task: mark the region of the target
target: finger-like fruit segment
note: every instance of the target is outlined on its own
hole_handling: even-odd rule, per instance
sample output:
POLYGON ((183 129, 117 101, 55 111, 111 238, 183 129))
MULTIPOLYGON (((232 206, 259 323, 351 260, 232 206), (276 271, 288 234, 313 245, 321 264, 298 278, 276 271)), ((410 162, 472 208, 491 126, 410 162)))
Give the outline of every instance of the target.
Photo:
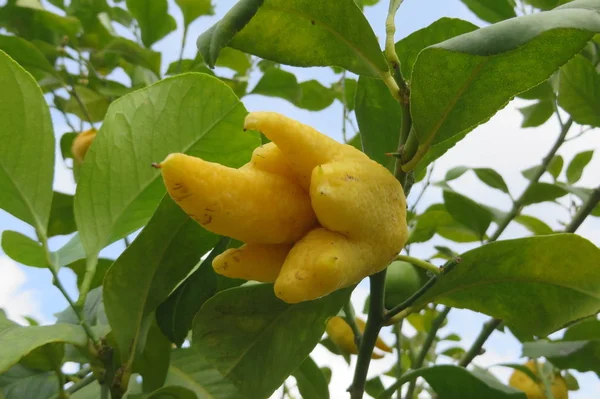
MULTIPOLYGON (((509 385, 525 392, 527 396, 527 399, 546 399, 545 390, 543 381, 533 381, 529 375, 519 370, 515 369, 509 380, 509 385)), ((561 375, 557 373, 553 378, 551 382, 551 390, 555 399, 568 399, 568 389, 565 381, 561 375)), ((530 360, 524 365, 530 370, 539 378, 539 374, 534 361, 530 360)))
MULTIPOLYGON (((338 348, 344 352, 350 354, 358 354, 358 347, 356 346, 354 333, 346 321, 341 316, 334 316, 327 322, 326 331, 331 340, 335 343, 338 348)), ((379 359, 384 356, 373 351, 370 358, 375 359, 379 359)), ((358 325, 358 326, 360 330, 360 325, 358 325)))
POLYGON ((275 281, 286 258, 293 244, 246 244, 239 248, 233 249, 229 249, 218 256, 214 259, 212 264, 215 271, 219 274, 232 278, 236 278, 271 283, 275 281))
POLYGON ((295 242, 314 226, 316 219, 307 193, 300 187, 284 177, 252 168, 234 169, 183 154, 171 154, 159 165, 165 184, 170 195, 186 213, 209 231, 249 243, 265 243, 274 244, 295 242))
POLYGON ((354 242, 341 234, 322 228, 315 228, 294 245, 286 259, 274 287, 276 296, 288 303, 295 303, 315 299, 357 282, 366 275, 365 267, 370 265, 370 261, 373 257, 373 252, 368 245, 362 242, 354 242))
POLYGON ((341 156, 348 152, 358 157, 367 157, 351 146, 344 145, 321 133, 310 126, 306 125, 280 114, 272 112, 252 112, 246 116, 244 129, 258 130, 275 143, 284 155, 287 161, 303 183, 305 187, 309 186, 311 173, 315 166, 328 162, 333 159, 341 156))
POLYGON ((285 158, 285 156, 275 144, 271 142, 258 147, 253 152, 251 160, 246 166, 283 176, 295 182, 300 182, 297 176, 293 171, 285 158))
POLYGON ((83 163, 86 154, 88 150, 95 138, 97 133, 96 129, 92 128, 77 135, 73 141, 71 151, 73 155, 73 159, 79 164, 83 163))
POLYGON ((404 245, 408 234, 406 224, 406 206, 405 197, 400 183, 386 168, 368 159, 363 161, 348 160, 336 161, 318 166, 312 172, 310 195, 313 208, 322 226, 330 230, 338 232, 352 238, 374 241, 383 248, 388 262, 404 245))
MULTIPOLYGON (((388 353, 392 353, 393 349, 386 344, 381 338, 382 337, 377 337, 376 343, 375 346, 379 349, 383 351, 388 353)), ((365 321, 357 317, 355 320, 357 326, 361 333, 365 333, 364 332, 366 325, 365 321)))

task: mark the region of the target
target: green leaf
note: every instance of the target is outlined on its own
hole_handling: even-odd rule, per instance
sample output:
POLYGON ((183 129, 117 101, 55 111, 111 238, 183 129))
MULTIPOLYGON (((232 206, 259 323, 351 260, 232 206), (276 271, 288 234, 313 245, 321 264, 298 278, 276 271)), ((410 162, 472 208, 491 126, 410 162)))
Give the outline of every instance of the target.
MULTIPOLYGON (((142 384, 144 392, 149 392, 158 389, 164 385, 168 372, 170 360, 171 348, 171 343, 162 333, 153 318, 145 321, 149 326, 145 327, 144 336, 140 337, 144 343, 140 344, 134 342, 137 350, 142 351, 135 354, 132 371, 138 373, 142 376, 143 380, 142 384)), ((135 349, 131 351, 133 353, 135 349)))
POLYGON ((411 83, 411 112, 415 129, 422 151, 430 145, 444 142, 487 120, 516 95, 546 80, 561 66, 582 49, 595 32, 600 31, 600 19, 596 17, 600 11, 600 3, 583 0, 577 0, 551 11, 513 18, 454 38, 427 48, 419 54, 414 67, 411 83))
POLYGON ((555 108, 553 102, 549 100, 541 100, 534 104, 525 107, 519 108, 519 110, 523 116, 523 120, 521 126, 522 128, 535 127, 540 126, 550 119, 554 112, 555 108))
POLYGON ((400 105, 392 96, 387 86, 380 80, 362 76, 358 79, 355 101, 355 107, 356 117, 361 134, 361 138, 364 151, 371 158, 384 166, 393 172, 397 159, 385 153, 397 152, 402 120, 402 113, 400 105))
POLYGON ((83 259, 86 257, 85 251, 79 235, 77 232, 65 245, 53 253, 54 259, 54 263, 60 265, 68 265, 78 260, 83 259))
POLYGON ((469 242, 480 241, 480 237, 477 233, 457 222, 448 212, 443 204, 437 204, 432 206, 421 215, 418 216, 416 225, 410 233, 409 239, 409 243, 425 242, 432 238, 436 233, 445 238, 458 242, 469 242))
POLYGON ((52 398, 58 392, 58 381, 54 372, 42 372, 30 369, 19 364, 12 367, 0 375, 0 398, 5 399, 21 399, 25 398, 46 399, 52 398))
POLYGON ((138 65, 148 69, 158 76, 160 75, 161 53, 143 48, 134 42, 123 38, 117 38, 112 41, 97 54, 101 57, 113 55, 117 55, 133 65, 138 65))
POLYGON ((493 216, 489 210, 471 199, 457 193, 446 190, 445 189, 443 194, 445 206, 448 212, 455 220, 474 231, 482 240, 493 218, 493 216))
POLYGON ((213 64, 221 47, 228 45, 248 53, 276 62, 296 66, 339 66, 357 74, 378 77, 388 71, 387 63, 381 51, 376 37, 364 15, 353 0, 337 0, 335 4, 298 0, 241 0, 222 20, 199 37, 198 46, 208 64, 213 64))
POLYGON ((522 200, 524 206, 547 201, 552 201, 565 195, 568 193, 566 189, 558 185, 547 183, 542 183, 539 182, 532 184, 523 197, 523 202, 522 200))
POLYGON ((167 0, 155 0, 148 2, 145 0, 126 0, 127 7, 132 16, 137 20, 141 31, 141 36, 144 46, 149 47, 156 42, 175 30, 177 25, 175 19, 168 13, 168 4, 167 0))
MULTIPOLYGON (((423 377, 440 398, 483 399, 527 399, 525 393, 512 387, 506 386, 488 374, 481 373, 476 370, 470 371, 462 367, 450 365, 438 365, 408 372, 402 377, 401 381, 405 382, 418 377, 423 377)), ((388 389, 384 393, 377 397, 377 399, 390 399, 396 390, 388 389)))
POLYGON ((325 399, 329 399, 329 394, 328 383, 322 371, 310 356, 303 361, 293 374, 293 375, 297 382, 298 389, 303 398, 325 399))
POLYGON ((564 163, 563 157, 559 155, 555 155, 551 160, 548 166, 547 171, 553 176, 554 180, 556 180, 560 174, 562 170, 564 163))
POLYGON ((468 171, 470 169, 467 167, 461 166, 457 166, 447 171, 444 180, 447 182, 458 178, 468 171))
POLYGON ((516 17, 516 14, 512 4, 509 0, 461 0, 478 18, 490 23, 496 23, 511 18, 516 17))
POLYGON ((600 277, 600 249, 582 237, 572 234, 555 234, 502 241, 491 243, 465 253, 461 255, 462 261, 443 277, 418 301, 417 306, 433 301, 454 307, 466 308, 496 317, 526 333, 544 336, 563 327, 569 323, 597 312, 600 308, 600 286, 596 283, 600 277))
POLYGON ((583 173, 584 168, 588 165, 591 160, 593 156, 594 151, 590 150, 591 151, 584 151, 576 154, 572 160, 569 164, 566 171, 567 180, 569 184, 573 184, 580 180, 583 173))
POLYGON ((222 49, 227 46, 236 34, 245 27, 258 11, 259 7, 263 4, 264 0, 241 0, 236 3, 222 19, 198 37, 197 42, 198 49, 208 66, 213 68, 217 60, 222 49))
POLYGON ((58 75, 53 66, 48 61, 42 52, 36 46, 20 37, 0 35, 0 49, 16 61, 36 79, 40 85, 57 82, 58 75))
POLYGON ((214 75, 214 72, 206 66, 203 62, 196 59, 182 59, 180 67, 179 61, 175 61, 169 64, 168 68, 165 74, 168 75, 174 75, 182 73, 191 72, 199 72, 215 76, 214 75))
POLYGON ((213 234, 208 232, 186 214, 167 194, 148 224, 132 244, 126 249, 109 270, 104 279, 104 300, 107 316, 113 329, 113 334, 123 357, 139 352, 143 349, 150 319, 153 319, 155 309, 165 300, 180 281, 184 279, 204 255, 214 244, 213 234))
POLYGON ((338 291, 320 299, 291 305, 276 298, 271 284, 256 284, 248 286, 230 289, 219 293, 206 302, 194 320, 192 344, 198 347, 207 359, 226 378, 230 380, 249 398, 267 397, 299 366, 319 341, 324 332, 326 320, 337 313, 350 294, 348 289, 338 291), (266 353, 277 353, 275 357, 265 356, 266 353), (293 339, 294 345, 289 345, 293 339))
POLYGON ((132 15, 126 10, 122 8, 118 7, 110 7, 109 13, 112 20, 122 25, 127 28, 131 27, 133 20, 132 15))
POLYGON ((524 2, 542 10, 549 10, 557 6, 561 1, 559 0, 524 0, 524 2))
POLYGON ((3 94, 0 98, 0 166, 0 207, 14 216, 35 227, 41 235, 45 235, 49 217, 52 198, 52 186, 54 166, 54 136, 49 111, 41 91, 32 76, 0 50, 0 86, 3 94))
MULTIPOLYGON (((110 267, 115 261, 110 259, 99 258, 97 264, 95 273, 90 283, 90 288, 95 288, 101 286, 103 283, 104 278, 107 272, 110 267)), ((72 270, 75 274, 77 278, 77 287, 81 288, 83 282, 87 267, 85 259, 80 259, 65 265, 72 270)))
POLYGON ((126 399, 196 399, 199 397, 193 391, 183 387, 179 386, 165 386, 160 388, 159 388, 152 392, 151 393, 127 395, 126 399))
POLYGON ((451 358, 456 360, 460 360, 466 352, 464 348, 454 346, 456 347, 451 347, 444 350, 443 350, 440 354, 451 358))
POLYGON ((182 152, 211 161, 234 167, 240 166, 249 159, 253 148, 260 144, 258 135, 241 130, 246 111, 228 86, 216 79, 204 74, 189 73, 162 80, 154 85, 132 93, 117 100, 112 105, 82 167, 75 197, 75 217, 84 247, 89 255, 94 256, 108 243, 134 231, 146 223, 156 208, 165 191, 159 171, 150 167, 152 162, 161 162, 169 153, 182 152))
MULTIPOLYGON (((108 322, 105 311, 102 293, 102 287, 100 286, 91 290, 90 290, 87 296, 82 310, 81 311, 85 321, 91 326, 102 325, 108 325, 108 322)), ((55 315, 57 319, 57 323, 63 323, 76 325, 80 324, 80 320, 71 307, 70 306, 55 315)))
POLYGON ((582 125, 600 126, 600 76, 591 61, 580 55, 578 55, 562 68, 560 73, 558 101, 560 106, 571 115, 574 121, 582 125))
POLYGON ((298 83, 295 75, 289 72, 276 68, 269 68, 264 74, 250 94, 257 94, 274 97, 279 97, 287 100, 298 107, 314 111, 322 110, 326 108, 334 102, 334 95, 331 89, 325 87, 315 80, 298 83))
POLYGON ((83 86, 75 86, 75 91, 81 102, 81 104, 72 94, 68 100, 63 100, 62 97, 56 96, 55 101, 58 107, 66 112, 71 113, 79 117, 81 120, 88 121, 88 114, 90 118, 89 122, 99 122, 104 120, 110 102, 108 98, 95 91, 83 86), (81 108, 84 107, 87 113, 81 108))
POLYGON ((543 356, 548 358, 553 364, 562 369, 574 369, 580 372, 585 372, 592 371, 600 375, 600 366, 597 360, 600 355, 600 321, 594 317, 585 319, 571 326, 566 330, 562 340, 551 342, 546 341, 528 342, 523 345, 523 356, 543 356))
POLYGON ((245 75, 251 66, 251 61, 249 55, 243 52, 229 47, 224 47, 221 51, 217 60, 216 61, 216 66, 225 67, 233 70, 242 75, 245 75))
POLYGON ((35 370, 46 371, 54 371, 62 367, 63 361, 65 354, 65 347, 63 343, 51 343, 39 347, 30 352, 28 355, 21 359, 20 364, 35 370))
POLYGON ((472 168, 478 178, 484 183, 490 187, 497 189, 503 192, 508 194, 509 192, 508 188, 504 180, 500 174, 493 169, 489 168, 472 168))
MULTIPOLYGON (((201 263, 199 267, 157 308, 156 313, 156 318, 159 326, 163 332, 172 342, 181 347, 191 328, 194 317, 206 301, 220 290, 239 285, 245 280, 228 279, 215 273, 212 264, 213 259, 227 249, 230 242, 229 238, 222 237, 216 245, 211 251, 201 263)), ((211 238, 216 240, 216 236, 211 238)), ((205 240, 214 242, 213 240, 205 240)))
POLYGON ((535 217, 527 215, 519 215, 514 218, 514 221, 520 224, 528 230, 535 235, 542 235, 551 234, 553 231, 553 229, 541 220, 535 217))
POLYGON ((175 0, 176 4, 180 7, 184 17, 184 26, 187 27, 195 20, 199 17, 205 15, 214 15, 214 7, 211 0, 175 0))
POLYGON ((42 244, 20 233, 14 231, 6 230, 2 233, 2 248, 5 254, 17 262, 29 266, 43 268, 47 268, 49 266, 45 251, 42 244))
POLYGON ((0 373, 7 371, 24 357, 36 349, 44 345, 52 343, 69 343, 81 347, 87 347, 88 338, 83 328, 84 327, 67 324, 54 324, 56 325, 40 326, 16 327, 3 331, 0 337, 0 373))
POLYGON ((50 215, 48 226, 48 236, 51 237, 58 235, 63 235, 70 234, 76 231, 77 229, 75 222, 73 211, 73 206, 74 196, 69 195, 54 191, 52 201, 50 215))
POLYGON ((413 67, 419 53, 425 48, 452 38, 478 29, 477 26, 469 22, 459 19, 444 17, 434 22, 430 25, 414 32, 396 43, 395 48, 400 60, 402 74, 405 79, 410 79, 412 75, 413 67))
POLYGON ((568 390, 571 391, 576 391, 580 389, 579 384, 577 380, 571 373, 567 372, 563 375, 563 377, 568 390))
POLYGON ((196 393, 199 398, 211 397, 215 399, 241 399, 246 398, 241 395, 233 384, 222 376, 219 372, 208 363, 196 347, 193 346, 185 349, 177 349, 172 352, 170 368, 165 384, 172 385, 178 385, 189 389, 196 393))
POLYGON ((540 170, 542 168, 541 165, 537 165, 529 168, 521 172, 524 177, 529 180, 533 180, 534 178, 540 170))
POLYGON ((385 391, 385 388, 382 382, 380 377, 376 377, 366 381, 365 388, 365 392, 372 397, 377 397, 385 391))

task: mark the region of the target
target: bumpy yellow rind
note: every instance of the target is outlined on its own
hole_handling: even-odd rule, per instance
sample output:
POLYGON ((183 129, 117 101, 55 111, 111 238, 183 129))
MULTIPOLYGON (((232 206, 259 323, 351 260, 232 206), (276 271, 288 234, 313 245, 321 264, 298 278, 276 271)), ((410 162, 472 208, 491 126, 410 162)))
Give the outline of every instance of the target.
POLYGON ((214 259, 212 264, 215 272, 228 277, 271 283, 276 281, 287 255, 292 247, 292 244, 246 244, 239 248, 233 249, 229 249, 218 256, 214 259))
MULTIPOLYGON (((514 387, 524 392, 528 399, 547 399, 545 394, 543 381, 535 382, 525 373, 515 369, 509 380, 509 385, 514 387)), ((554 399, 568 399, 568 390, 565 381, 561 375, 557 374, 551 383, 551 387, 554 399)), ((534 361, 530 360, 524 365, 533 372, 537 376, 539 376, 534 361)))

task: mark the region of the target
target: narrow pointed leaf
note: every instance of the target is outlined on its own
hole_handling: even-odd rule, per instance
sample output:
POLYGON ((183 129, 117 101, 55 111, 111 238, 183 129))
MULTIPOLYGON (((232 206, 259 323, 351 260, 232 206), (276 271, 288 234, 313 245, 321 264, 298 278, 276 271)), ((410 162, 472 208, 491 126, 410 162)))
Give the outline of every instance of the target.
POLYGON ((492 215, 490 211, 476 202, 460 194, 445 190, 443 195, 446 208, 448 212, 458 222, 469 228, 481 238, 483 238, 488 228, 492 221, 492 215))
POLYGON ((543 100, 533 104, 525 107, 519 108, 519 110, 523 116, 523 120, 521 126, 523 128, 533 127, 537 127, 543 124, 550 119, 554 112, 554 104, 549 100, 543 100))
POLYGON ((149 47, 156 42, 164 37, 168 34, 176 29, 176 21, 168 12, 168 4, 167 0, 155 0, 148 2, 145 0, 126 0, 128 10, 131 14, 138 22, 141 32, 142 41, 145 46, 149 47))
POLYGON ((501 175, 493 169, 489 168, 474 168, 473 170, 478 178, 484 183, 490 187, 497 189, 503 192, 508 194, 509 192, 507 185, 501 175))

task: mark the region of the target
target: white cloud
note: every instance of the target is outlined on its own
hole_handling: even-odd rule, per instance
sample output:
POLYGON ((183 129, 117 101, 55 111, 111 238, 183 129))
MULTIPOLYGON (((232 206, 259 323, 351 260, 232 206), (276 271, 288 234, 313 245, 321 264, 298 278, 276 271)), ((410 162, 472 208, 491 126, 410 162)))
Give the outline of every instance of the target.
POLYGON ((5 310, 9 318, 21 323, 26 323, 22 316, 30 316, 42 322, 47 319, 43 314, 40 307, 41 302, 38 295, 34 290, 28 289, 21 289, 27 279, 25 274, 13 260, 5 256, 0 256, 0 274, 2 277, 0 280, 0 308, 5 310))

